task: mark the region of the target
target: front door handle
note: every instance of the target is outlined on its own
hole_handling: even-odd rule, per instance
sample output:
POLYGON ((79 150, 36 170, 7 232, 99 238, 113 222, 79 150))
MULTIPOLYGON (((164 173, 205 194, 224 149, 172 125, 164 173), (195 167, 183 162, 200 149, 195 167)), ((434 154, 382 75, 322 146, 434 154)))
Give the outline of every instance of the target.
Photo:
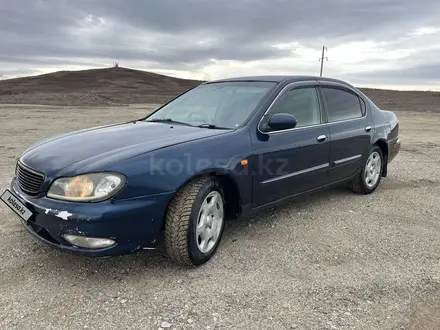
POLYGON ((325 135, 321 135, 317 137, 317 141, 320 142, 324 142, 327 138, 327 136, 325 135))
POLYGON ((366 132, 370 132, 372 129, 372 127, 371 126, 367 126, 365 129, 366 132))

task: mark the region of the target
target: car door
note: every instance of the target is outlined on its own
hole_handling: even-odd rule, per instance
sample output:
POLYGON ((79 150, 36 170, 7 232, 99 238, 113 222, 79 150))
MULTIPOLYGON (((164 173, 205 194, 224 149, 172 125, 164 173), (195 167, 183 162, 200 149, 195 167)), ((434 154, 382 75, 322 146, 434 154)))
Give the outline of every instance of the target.
POLYGON ((289 196, 310 190, 324 184, 326 179, 329 163, 329 130, 325 123, 317 89, 319 84, 315 81, 292 83, 283 89, 261 119, 258 132, 252 137, 253 153, 255 158, 253 172, 253 203, 255 207, 267 204, 289 196), (262 132, 261 128, 268 123, 270 117, 277 113, 286 113, 294 115, 297 120, 297 126, 292 129, 262 132))
POLYGON ((374 122, 367 108, 367 104, 357 92, 341 84, 326 82, 321 82, 320 90, 326 110, 330 135, 330 166, 327 179, 327 183, 331 183, 346 179, 354 175, 361 167, 365 155, 367 155, 374 129, 374 122))

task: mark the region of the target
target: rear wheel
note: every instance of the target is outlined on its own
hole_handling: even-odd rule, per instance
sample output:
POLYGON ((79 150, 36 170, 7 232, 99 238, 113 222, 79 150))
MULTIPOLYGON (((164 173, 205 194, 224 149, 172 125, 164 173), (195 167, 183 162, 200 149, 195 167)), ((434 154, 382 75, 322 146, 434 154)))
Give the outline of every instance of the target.
POLYGON ((167 212, 165 222, 165 247, 170 258, 174 261, 180 264, 191 265, 200 265, 206 262, 215 254, 223 234, 225 213, 223 190, 216 179, 209 177, 203 177, 190 182, 178 191, 170 203, 167 212))
POLYGON ((364 163, 360 173, 350 182, 350 187, 354 192, 363 194, 367 194, 371 193, 376 189, 379 184, 381 180, 383 169, 383 155, 381 149, 377 146, 372 146, 369 153, 368 157, 364 163))

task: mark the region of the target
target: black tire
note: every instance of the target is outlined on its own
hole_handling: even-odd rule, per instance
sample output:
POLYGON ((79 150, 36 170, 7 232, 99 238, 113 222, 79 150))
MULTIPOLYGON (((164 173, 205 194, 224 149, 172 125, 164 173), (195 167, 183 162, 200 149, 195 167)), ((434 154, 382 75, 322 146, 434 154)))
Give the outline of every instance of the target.
POLYGON ((178 264, 189 266, 198 266, 207 262, 215 253, 220 243, 224 228, 225 218, 225 207, 223 207, 223 220, 219 235, 216 244, 210 252, 202 254, 197 245, 196 229, 200 208, 207 195, 213 191, 219 192, 222 198, 223 204, 225 206, 225 200, 222 188, 217 180, 211 177, 201 177, 190 182, 180 189, 175 195, 169 204, 165 218, 165 248, 169 257, 178 264))
POLYGON ((359 194, 369 194, 376 190, 380 182, 383 173, 384 163, 384 158, 381 150, 378 146, 374 145, 370 149, 367 156, 362 164, 362 168, 360 169, 360 173, 353 178, 349 183, 349 186, 352 191, 359 194), (365 167, 370 156, 370 155, 375 152, 379 154, 381 162, 380 171, 379 177, 375 185, 371 187, 367 186, 365 179, 365 167))

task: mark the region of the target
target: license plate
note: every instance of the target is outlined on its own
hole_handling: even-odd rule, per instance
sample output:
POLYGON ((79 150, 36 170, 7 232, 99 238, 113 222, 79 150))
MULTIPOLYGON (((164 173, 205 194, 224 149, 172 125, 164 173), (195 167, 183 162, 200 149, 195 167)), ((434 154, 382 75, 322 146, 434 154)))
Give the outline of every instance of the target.
POLYGON ((23 219, 26 221, 31 217, 33 213, 27 208, 25 206, 12 192, 7 189, 3 193, 0 197, 1 200, 23 219))

